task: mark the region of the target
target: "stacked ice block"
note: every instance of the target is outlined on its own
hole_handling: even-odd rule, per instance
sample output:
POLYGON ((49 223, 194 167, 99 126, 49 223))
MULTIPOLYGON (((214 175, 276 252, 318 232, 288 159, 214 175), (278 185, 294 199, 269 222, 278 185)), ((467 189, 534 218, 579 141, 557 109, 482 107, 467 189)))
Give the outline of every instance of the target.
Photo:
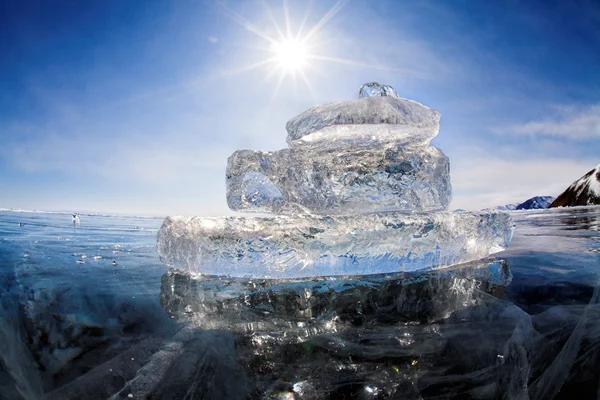
POLYGON ((232 210, 267 213, 273 216, 205 218, 167 217, 158 234, 158 251, 162 261, 169 266, 203 274, 269 278, 293 278, 313 276, 375 274, 439 267, 476 260, 503 249, 511 239, 513 224, 509 216, 501 213, 446 213, 451 197, 449 161, 442 151, 428 144, 439 132, 440 113, 415 101, 400 98, 392 87, 373 82, 362 85, 358 99, 315 106, 287 122, 288 148, 273 152, 239 150, 229 157, 226 175, 228 204, 232 210))

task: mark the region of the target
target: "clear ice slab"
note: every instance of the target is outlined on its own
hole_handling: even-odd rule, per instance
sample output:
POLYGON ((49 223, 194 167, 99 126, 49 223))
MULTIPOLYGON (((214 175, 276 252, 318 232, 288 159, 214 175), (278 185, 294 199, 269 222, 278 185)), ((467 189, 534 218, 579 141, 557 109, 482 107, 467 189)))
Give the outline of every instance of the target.
POLYGON ((514 225, 509 215, 502 213, 454 213, 408 214, 390 212, 345 216, 317 216, 311 215, 256 217, 166 217, 157 235, 157 248, 161 261, 169 267, 189 272, 210 275, 272 279, 289 279, 318 276, 364 275, 410 271, 448 266, 477 260, 504 249, 511 240, 514 225))
POLYGON ((415 101, 397 97, 383 96, 358 98, 354 100, 324 104, 313 107, 290 120, 286 125, 288 133, 287 142, 290 147, 327 147, 327 148, 348 146, 376 146, 387 143, 393 143, 425 145, 439 133, 440 113, 415 101))
POLYGON ((370 149, 328 151, 324 149, 312 151, 288 149, 272 152, 245 150, 236 151, 228 160, 226 175, 228 205, 233 210, 285 213, 347 214, 387 211, 439 211, 446 210, 451 199, 451 187, 448 158, 436 147, 424 147, 411 149, 400 146, 390 146, 370 149))

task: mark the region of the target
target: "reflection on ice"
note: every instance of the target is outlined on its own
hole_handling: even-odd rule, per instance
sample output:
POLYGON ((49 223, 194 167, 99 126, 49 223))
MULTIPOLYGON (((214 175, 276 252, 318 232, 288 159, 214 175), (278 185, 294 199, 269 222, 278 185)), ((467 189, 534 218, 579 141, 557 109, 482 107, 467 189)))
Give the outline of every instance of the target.
POLYGON ((282 318, 293 326, 298 320, 316 324, 334 319, 358 325, 382 320, 409 323, 424 323, 443 318, 457 309, 476 304, 479 296, 500 293, 510 282, 512 278, 508 265, 503 260, 492 262, 478 262, 453 268, 421 273, 402 273, 353 277, 319 278, 299 280, 274 280, 208 277, 196 279, 191 275, 173 269, 163 275, 161 289, 161 302, 167 311, 178 317, 212 314, 216 313, 231 329, 230 322, 238 320, 244 321, 261 320, 263 316, 269 316, 268 322, 273 324, 273 318, 282 318))
MULTIPOLYGON (((402 274, 287 281, 209 278, 197 279, 177 271, 169 271, 162 276, 161 303, 175 318, 188 323, 188 328, 200 332, 223 332, 217 335, 236 335, 234 355, 245 379, 246 394, 252 398, 293 395, 303 398, 337 398, 341 396, 364 397, 416 394, 425 389, 419 386, 420 379, 430 379, 434 385, 453 363, 444 366, 443 355, 462 343, 462 338, 481 334, 482 330, 473 330, 469 323, 482 329, 480 318, 493 318, 506 311, 501 306, 491 310, 512 278, 508 264, 501 260, 473 264, 446 270, 402 274), (478 317, 471 323, 471 313, 478 317), (485 317, 489 309, 495 314, 485 317)), ((485 341, 486 353, 502 350, 492 335, 485 341)), ((492 366, 496 366, 497 354, 491 354, 492 366)), ((478 348, 479 338, 468 346, 478 348)), ((468 365, 472 360, 473 355, 463 360, 468 365)))
MULTIPOLYGON (((418 398, 445 397, 492 398, 496 397, 546 399, 556 396, 561 388, 569 387, 569 393, 584 393, 597 387, 598 373, 590 368, 599 352, 600 326, 593 323, 600 315, 597 289, 588 306, 556 307, 532 316, 502 297, 512 278, 508 264, 502 260, 468 265, 452 269, 420 273, 290 281, 251 280, 203 277, 197 280, 187 274, 170 270, 162 276, 161 302, 174 318, 187 323, 181 332, 188 350, 180 352, 180 361, 190 365, 175 368, 181 373, 160 381, 176 388, 178 384, 196 391, 196 398, 212 397, 234 387, 239 398, 418 398), (203 371, 203 375, 189 376, 192 367, 203 371), (213 348, 220 342, 218 356, 213 348)), ((164 358, 159 358, 150 368, 160 369, 164 358)), ((169 362, 177 364, 177 356, 169 362)), ((126 392, 135 388, 126 386, 126 392)))

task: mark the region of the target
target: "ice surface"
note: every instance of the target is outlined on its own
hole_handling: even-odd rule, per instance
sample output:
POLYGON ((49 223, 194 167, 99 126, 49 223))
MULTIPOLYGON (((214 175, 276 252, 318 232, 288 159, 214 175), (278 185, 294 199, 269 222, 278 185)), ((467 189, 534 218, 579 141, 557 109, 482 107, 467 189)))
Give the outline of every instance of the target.
POLYGON ((297 149, 285 149, 274 152, 247 150, 236 151, 228 160, 227 171, 227 201, 231 209, 265 212, 308 212, 320 214, 344 214, 383 211, 438 211, 447 209, 451 196, 451 186, 449 172, 449 160, 439 149, 432 147, 409 149, 398 145, 369 149, 328 151, 324 150, 305 151, 297 149))
POLYGON ((308 145, 314 146, 319 145, 327 147, 333 141, 344 143, 344 138, 348 136, 346 141, 362 143, 369 143, 373 141, 380 143, 399 141, 406 143, 427 143, 438 134, 440 116, 438 112, 415 101, 395 97, 366 97, 348 101, 331 103, 315 106, 288 121, 286 128, 288 133, 287 140, 290 147, 302 147, 308 145), (310 138, 314 133, 322 130, 319 135, 310 138))
POLYGON ((261 278, 292 278, 316 276, 361 275, 417 270, 451 265, 476 260, 502 250, 509 243, 513 230, 511 217, 502 213, 440 213, 428 214, 378 213, 336 217, 306 215, 262 217, 167 217, 157 235, 157 248, 161 261, 170 267, 200 274, 261 278))
POLYGON ((365 97, 384 96, 399 97, 395 89, 388 85, 380 84, 377 82, 369 82, 371 83, 366 83, 361 86, 359 93, 359 97, 361 98, 365 97))

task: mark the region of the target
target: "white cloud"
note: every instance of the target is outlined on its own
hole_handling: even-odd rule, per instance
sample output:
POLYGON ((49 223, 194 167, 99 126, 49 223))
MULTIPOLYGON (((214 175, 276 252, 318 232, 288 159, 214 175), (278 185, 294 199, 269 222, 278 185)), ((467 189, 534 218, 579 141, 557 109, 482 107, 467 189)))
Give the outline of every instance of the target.
POLYGON ((451 209, 460 208, 470 210, 474 210, 506 204, 522 202, 534 196, 543 195, 557 196, 563 191, 574 181, 582 176, 591 168, 598 163, 598 160, 580 159, 542 158, 517 161, 481 154, 474 157, 454 158, 455 162, 451 162, 451 174, 454 194, 451 209))
POLYGON ((498 127, 494 130, 498 133, 512 133, 534 135, 544 135, 557 136, 578 139, 600 138, 600 103, 583 108, 567 107, 559 107, 555 108, 553 117, 506 127, 498 127))

